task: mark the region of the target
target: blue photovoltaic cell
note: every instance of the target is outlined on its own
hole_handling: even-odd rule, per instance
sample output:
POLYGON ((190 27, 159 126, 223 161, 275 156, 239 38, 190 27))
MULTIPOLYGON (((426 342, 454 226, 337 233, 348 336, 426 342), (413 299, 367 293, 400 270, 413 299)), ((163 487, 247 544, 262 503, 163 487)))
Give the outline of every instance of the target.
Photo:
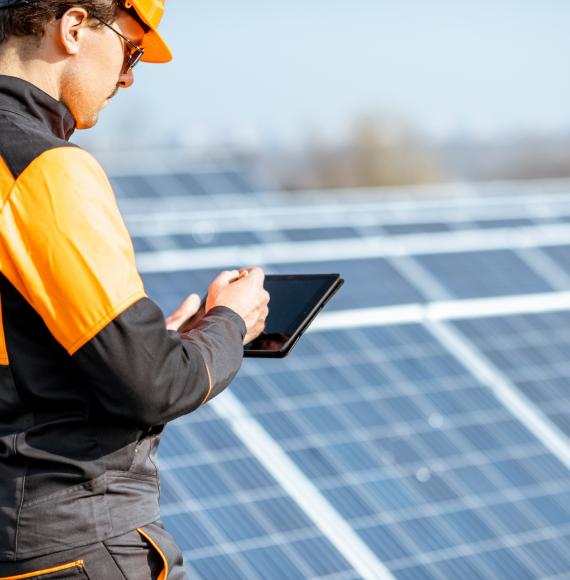
POLYGON ((430 233, 447 232, 451 230, 452 228, 451 224, 439 222, 434 222, 430 223, 409 223, 387 224, 382 225, 382 229, 387 233, 393 235, 419 234, 430 233))
POLYGON ((355 307, 367 307, 425 302, 426 298, 391 265, 387 260, 380 258, 359 260, 335 260, 324 262, 295 262, 283 264, 272 264, 267 266, 267 271, 273 273, 340 273, 345 280, 344 285, 327 306, 327 309, 351 309, 355 307))
POLYGON ((230 578, 259 579, 317 578, 333 576, 346 580, 359 578, 356 573, 307 516, 257 461, 223 420, 206 406, 198 411, 169 425, 161 445, 161 499, 163 522, 184 552, 186 565, 191 578, 201 578, 205 580, 226 580, 230 578))
POLYGON ((539 249, 546 254, 551 258, 563 269, 570 275, 570 246, 562 245, 557 246, 544 246, 539 249))
POLYGON ((497 318, 486 318, 457 321, 456 325, 494 365, 564 433, 570 437, 570 312, 551 312, 553 313, 510 316, 497 318))
POLYGON ((467 298, 525 294, 530 293, 550 292, 554 289, 543 279, 536 274, 526 263, 511 250, 494 250, 487 251, 433 254, 416 256, 417 260, 448 289, 456 298, 467 298))
POLYGON ((570 575, 570 484, 568 470, 518 421, 494 397, 489 387, 482 385, 420 325, 407 325, 310 333, 298 344, 295 356, 280 362, 248 359, 233 385, 234 393, 397 578, 450 578, 474 577, 489 578, 517 577, 542 578, 553 568, 570 575), (546 540, 557 554, 556 562, 548 563, 539 548, 546 540), (541 554, 532 558, 528 545, 541 554), (458 553, 470 555, 457 560, 458 553))
POLYGON ((226 174, 223 172, 217 172, 202 172, 194 174, 194 178, 208 195, 213 195, 233 193, 237 193, 234 183, 226 178, 226 174))
POLYGON ((248 178, 237 173, 231 172, 209 172, 185 173, 161 175, 113 177, 111 183, 118 198, 144 198, 148 199, 181 195, 198 196, 227 193, 243 193, 244 183, 248 178))
POLYGON ((524 218, 520 218, 518 219, 500 219, 478 220, 474 221, 475 227, 482 229, 512 228, 521 227, 526 227, 536 225, 534 221, 530 219, 524 218))
POLYGON ((185 174, 181 173, 179 174, 175 174, 173 175, 180 183, 184 189, 186 194, 193 196, 204 196, 208 193, 202 184, 196 178, 193 174, 185 174))
POLYGON ((155 249, 151 243, 150 244, 147 237, 141 237, 133 236, 132 239, 133 245, 136 253, 149 252, 155 249))
POLYGON ((387 233, 393 235, 420 234, 467 230, 506 229, 535 226, 541 223, 551 223, 556 220, 554 218, 546 219, 515 218, 517 219, 480 219, 472 221, 458 221, 454 220, 447 222, 408 223, 388 224, 382 225, 382 229, 387 233))
POLYGON ((235 246, 256 244, 260 243, 258 237, 253 233, 245 231, 238 231, 236 232, 220 232, 188 234, 178 234, 172 236, 180 249, 191 248, 199 248, 229 246, 235 246))
POLYGON ((253 233, 245 231, 230 232, 226 231, 222 232, 212 231, 210 232, 200 232, 185 234, 174 234, 166 236, 134 236, 133 241, 136 252, 141 252, 157 250, 192 249, 203 249, 213 247, 234 246, 259 244, 259 238, 253 233))
POLYGON ((130 176, 128 177, 115 177, 110 180, 117 197, 122 198, 155 198, 159 195, 157 191, 151 187, 146 179, 141 176, 130 176))
POLYGON ((307 228, 285 229, 281 230, 286 239, 293 241, 307 241, 333 239, 352 238, 360 236, 355 229, 351 227, 320 227, 318 228, 307 228))
POLYGON ((231 191, 242 193, 252 193, 260 191, 262 190, 261 184, 257 183, 251 176, 241 171, 229 171, 224 173, 225 179, 233 186, 231 191))

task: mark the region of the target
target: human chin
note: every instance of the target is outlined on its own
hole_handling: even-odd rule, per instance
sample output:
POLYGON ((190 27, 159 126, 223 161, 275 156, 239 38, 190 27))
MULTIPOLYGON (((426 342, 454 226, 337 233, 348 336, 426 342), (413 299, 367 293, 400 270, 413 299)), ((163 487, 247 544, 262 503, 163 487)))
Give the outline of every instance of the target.
POLYGON ((76 115, 72 111, 76 124, 76 129, 88 129, 92 127, 97 123, 99 116, 99 111, 82 111, 76 115))

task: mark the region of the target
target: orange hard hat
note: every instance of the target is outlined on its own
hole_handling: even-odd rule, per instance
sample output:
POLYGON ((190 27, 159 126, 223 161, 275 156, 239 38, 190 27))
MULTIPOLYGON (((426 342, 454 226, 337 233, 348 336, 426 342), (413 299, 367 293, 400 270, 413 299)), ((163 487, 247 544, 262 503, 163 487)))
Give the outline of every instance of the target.
POLYGON ((169 62, 172 58, 172 53, 163 39, 157 31, 158 26, 164 11, 165 0, 127 0, 123 3, 126 9, 134 9, 139 17, 150 29, 145 35, 142 44, 145 52, 142 58, 144 62, 160 63, 169 62))

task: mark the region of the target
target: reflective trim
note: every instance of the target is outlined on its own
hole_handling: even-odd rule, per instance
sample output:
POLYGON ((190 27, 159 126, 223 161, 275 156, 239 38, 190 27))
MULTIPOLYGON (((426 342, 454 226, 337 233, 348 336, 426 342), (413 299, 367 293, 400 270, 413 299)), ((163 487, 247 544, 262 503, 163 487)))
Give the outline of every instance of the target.
POLYGON ((157 580, 166 580, 168 573, 169 568, 168 567, 168 562, 163 552, 151 537, 145 531, 140 528, 137 528, 137 532, 147 540, 154 548, 160 556, 164 564, 164 567, 157 580))
POLYGON ((206 403, 212 391, 212 385, 211 374, 208 365, 204 362, 208 378, 208 390, 206 394, 200 403, 200 405, 202 405, 206 403))
POLYGON ((80 568, 84 568, 84 560, 80 560, 50 568, 19 575, 0 578, 0 580, 21 580, 49 574, 64 570, 75 567, 80 568))

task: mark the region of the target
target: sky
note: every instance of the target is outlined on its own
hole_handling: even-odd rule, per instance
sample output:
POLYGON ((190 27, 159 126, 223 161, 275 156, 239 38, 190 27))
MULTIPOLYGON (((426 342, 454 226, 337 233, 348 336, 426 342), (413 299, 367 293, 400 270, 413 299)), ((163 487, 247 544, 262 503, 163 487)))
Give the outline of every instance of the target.
POLYGON ((90 137, 100 144, 128 135, 143 147, 170 140, 186 144, 228 139, 293 143, 314 132, 340 136, 356 118, 363 116, 403 119, 429 135, 442 138, 463 132, 486 138, 499 134, 531 131, 545 133, 570 130, 570 1, 560 0, 167 0, 165 14, 160 30, 176 57, 168 65, 140 64, 135 71, 135 85, 115 98, 90 137))

